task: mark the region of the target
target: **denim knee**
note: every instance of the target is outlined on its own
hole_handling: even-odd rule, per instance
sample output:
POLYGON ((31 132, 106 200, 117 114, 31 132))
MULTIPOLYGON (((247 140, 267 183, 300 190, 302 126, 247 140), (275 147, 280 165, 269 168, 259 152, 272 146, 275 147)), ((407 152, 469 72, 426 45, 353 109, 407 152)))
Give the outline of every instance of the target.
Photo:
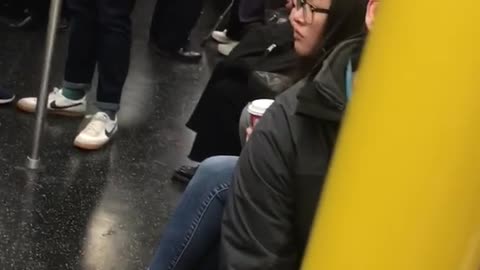
POLYGON ((197 171, 190 184, 194 184, 201 181, 205 186, 205 182, 209 182, 209 185, 218 185, 220 181, 224 181, 227 177, 229 181, 233 176, 233 172, 236 166, 239 157, 233 156, 215 156, 207 159, 201 163, 197 171))

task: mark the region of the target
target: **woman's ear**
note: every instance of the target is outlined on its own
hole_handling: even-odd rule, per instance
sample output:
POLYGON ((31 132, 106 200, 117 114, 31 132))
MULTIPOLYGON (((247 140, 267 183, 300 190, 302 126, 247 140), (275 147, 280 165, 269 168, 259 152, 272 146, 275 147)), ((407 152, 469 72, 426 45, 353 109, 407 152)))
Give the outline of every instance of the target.
POLYGON ((377 0, 370 0, 367 7, 366 19, 366 23, 367 29, 370 31, 372 29, 374 22, 376 11, 377 6, 378 2, 377 0))

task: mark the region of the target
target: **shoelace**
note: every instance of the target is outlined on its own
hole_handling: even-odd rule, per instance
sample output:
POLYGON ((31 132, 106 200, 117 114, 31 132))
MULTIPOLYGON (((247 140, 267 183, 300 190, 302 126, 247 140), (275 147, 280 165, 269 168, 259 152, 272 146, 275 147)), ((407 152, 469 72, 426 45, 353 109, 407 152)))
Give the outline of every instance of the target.
POLYGON ((54 87, 53 93, 55 94, 59 93, 62 89, 60 88, 54 87))
POLYGON ((59 96, 62 96, 62 94, 60 93, 62 89, 63 88, 60 88, 54 87, 53 92, 52 91, 49 95, 49 102, 52 98, 54 99, 59 96))
POLYGON ((95 114, 97 115, 93 116, 89 123, 86 127, 84 132, 90 135, 96 135, 103 131, 103 128, 104 130, 107 119, 108 116, 107 116, 103 114, 95 114))

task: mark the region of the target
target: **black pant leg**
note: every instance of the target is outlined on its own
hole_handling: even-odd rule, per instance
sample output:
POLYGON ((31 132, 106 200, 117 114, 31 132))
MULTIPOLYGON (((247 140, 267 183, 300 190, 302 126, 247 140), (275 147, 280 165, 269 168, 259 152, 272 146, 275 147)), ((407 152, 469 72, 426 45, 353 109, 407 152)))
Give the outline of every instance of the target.
POLYGON ((265 0, 238 0, 240 1, 239 8, 239 16, 240 20, 243 24, 254 23, 263 23, 265 19, 265 0))
POLYGON ((234 0, 229 20, 227 27, 228 33, 227 32, 228 37, 234 40, 241 40, 245 34, 248 30, 247 25, 251 24, 260 23, 264 23, 265 13, 265 0, 234 0))
POLYGON ((91 85, 96 63, 96 56, 97 32, 96 19, 97 13, 95 0, 69 0, 68 3, 71 14, 71 29, 64 78, 66 82, 72 85, 81 84, 91 85))
POLYGON ((232 10, 231 8, 229 20, 227 24, 227 34, 230 39, 236 40, 240 40, 242 37, 244 33, 243 32, 243 26, 240 20, 240 0, 233 0, 232 10))
POLYGON ((204 4, 204 0, 177 0, 173 1, 169 0, 157 0, 156 6, 154 12, 150 31, 151 37, 160 48, 167 50, 176 50, 186 45, 191 32, 199 18, 204 4))
POLYGON ((96 45, 99 77, 99 81, 97 93, 98 107, 101 109, 118 110, 124 84, 128 73, 130 62, 130 54, 132 38, 131 14, 135 4, 135 0, 96 0, 97 4, 98 18, 98 24, 97 41, 96 45))

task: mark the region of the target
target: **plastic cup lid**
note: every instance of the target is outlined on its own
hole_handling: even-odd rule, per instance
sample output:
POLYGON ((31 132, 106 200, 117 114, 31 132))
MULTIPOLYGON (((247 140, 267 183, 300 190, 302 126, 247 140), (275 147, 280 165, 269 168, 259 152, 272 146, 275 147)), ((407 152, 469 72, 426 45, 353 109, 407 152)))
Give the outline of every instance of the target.
POLYGON ((273 104, 274 100, 272 99, 258 99, 260 100, 256 100, 251 103, 248 108, 248 112, 253 115, 259 116, 263 116, 263 115, 268 108, 273 104))

